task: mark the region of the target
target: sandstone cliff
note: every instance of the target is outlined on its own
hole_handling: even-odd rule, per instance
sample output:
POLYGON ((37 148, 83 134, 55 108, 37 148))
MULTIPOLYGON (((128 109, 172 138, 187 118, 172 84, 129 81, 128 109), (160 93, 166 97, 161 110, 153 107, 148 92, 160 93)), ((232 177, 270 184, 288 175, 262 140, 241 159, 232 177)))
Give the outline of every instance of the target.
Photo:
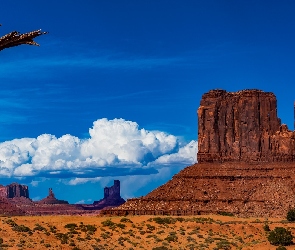
POLYGON ((102 211, 103 214, 124 215, 132 214, 177 215, 188 215, 229 212, 239 216, 253 216, 257 217, 268 216, 274 217, 285 216, 289 208, 295 206, 295 134, 284 125, 277 116, 277 102, 274 94, 257 90, 246 90, 233 93, 222 90, 213 90, 203 95, 198 112, 198 143, 199 147, 197 164, 187 167, 177 174, 168 182, 141 198, 129 200, 118 208, 102 211))
POLYGON ((7 198, 18 198, 22 197, 29 198, 29 193, 28 186, 24 185, 21 185, 17 183, 13 183, 11 184, 6 186, 7 190, 7 198))
POLYGON ((118 180, 114 180, 114 185, 110 187, 105 187, 104 190, 104 198, 98 201, 94 201, 93 206, 94 208, 98 209, 102 209, 106 207, 116 207, 125 203, 125 201, 120 195, 120 181, 118 180))
POLYGON ((236 92, 227 92, 223 90, 212 90, 203 95, 198 112, 198 163, 207 162, 241 161, 245 162, 258 161, 276 162, 281 161, 295 161, 295 132, 289 131, 286 125, 281 125, 281 121, 277 116, 277 103, 275 94, 258 90, 247 90, 236 92))

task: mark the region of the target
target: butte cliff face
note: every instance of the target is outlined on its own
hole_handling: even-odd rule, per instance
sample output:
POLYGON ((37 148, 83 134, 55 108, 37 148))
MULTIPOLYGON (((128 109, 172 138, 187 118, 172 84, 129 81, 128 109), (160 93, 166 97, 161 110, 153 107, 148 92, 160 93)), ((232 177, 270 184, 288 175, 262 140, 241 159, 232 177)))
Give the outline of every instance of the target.
POLYGON ((13 183, 11 184, 6 186, 7 190, 7 198, 18 198, 22 197, 29 198, 29 193, 28 186, 24 185, 21 185, 17 183, 13 183))
POLYGON ((198 163, 184 169, 177 174, 169 181, 141 198, 129 200, 118 208, 103 211, 101 213, 119 215, 135 214, 174 215, 188 215, 229 212, 239 216, 253 216, 257 217, 266 216, 276 217, 285 216, 290 207, 295 207, 295 137, 294 131, 289 130, 286 125, 282 125, 277 115, 277 102, 274 94, 256 90, 246 90, 233 93, 222 90, 213 90, 203 95, 198 112, 198 143, 199 147, 198 156, 198 163))
POLYGON ((120 181, 118 180, 114 180, 114 185, 110 187, 105 187, 104 190, 104 198, 98 201, 94 201, 93 206, 97 209, 102 209, 106 207, 116 207, 125 203, 125 201, 120 195, 120 181))
POLYGON ((247 90, 236 92, 227 92, 223 90, 212 90, 203 95, 198 112, 198 163, 207 162, 242 161, 242 162, 263 161, 271 162, 286 161, 295 161, 295 133, 288 130, 287 125, 281 125, 281 121, 277 116, 277 103, 275 95, 269 92, 265 92, 258 90, 247 90))

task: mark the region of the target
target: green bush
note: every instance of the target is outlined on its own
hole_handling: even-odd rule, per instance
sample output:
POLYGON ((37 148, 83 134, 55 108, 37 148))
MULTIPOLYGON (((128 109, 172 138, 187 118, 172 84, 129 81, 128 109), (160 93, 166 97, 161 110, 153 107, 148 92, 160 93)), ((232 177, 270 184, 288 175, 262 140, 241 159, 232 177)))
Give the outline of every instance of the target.
POLYGON ((295 221, 295 209, 293 208, 294 209, 290 209, 287 213, 287 220, 290 221, 295 221))
POLYGON ((292 241, 293 237, 290 230, 288 230, 282 227, 276 227, 274 230, 270 231, 269 236, 268 234, 268 239, 270 243, 270 244, 278 246, 287 246, 292 244, 292 241))

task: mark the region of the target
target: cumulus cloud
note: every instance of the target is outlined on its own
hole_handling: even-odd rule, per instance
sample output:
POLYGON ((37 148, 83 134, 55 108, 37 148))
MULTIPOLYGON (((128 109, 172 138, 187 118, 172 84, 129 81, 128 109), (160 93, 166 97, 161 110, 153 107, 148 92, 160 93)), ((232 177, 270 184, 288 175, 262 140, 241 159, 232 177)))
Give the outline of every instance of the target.
POLYGON ((0 143, 0 177, 51 177, 66 178, 71 177, 76 178, 69 184, 74 185, 87 182, 92 180, 97 181, 99 179, 92 179, 104 176, 117 176, 151 174, 155 174, 161 166, 172 164, 185 165, 193 164, 196 160, 196 150, 197 142, 193 141, 186 145, 181 146, 176 136, 159 131, 149 131, 144 129, 140 129, 137 123, 120 119, 109 120, 105 118, 97 120, 93 123, 93 127, 89 129, 90 139, 80 139, 69 134, 58 137, 48 134, 43 134, 35 138, 27 138, 17 139, 0 143))

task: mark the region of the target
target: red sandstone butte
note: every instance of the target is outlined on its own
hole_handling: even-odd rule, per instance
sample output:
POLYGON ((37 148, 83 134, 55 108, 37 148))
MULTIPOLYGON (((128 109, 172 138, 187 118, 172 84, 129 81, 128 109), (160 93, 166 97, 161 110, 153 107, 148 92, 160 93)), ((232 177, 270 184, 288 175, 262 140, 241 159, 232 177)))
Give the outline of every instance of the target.
POLYGON ((223 90, 212 90, 203 95, 198 112, 198 162, 214 162, 235 161, 252 162, 250 161, 287 162, 295 161, 295 133, 289 130, 286 125, 281 125, 281 121, 277 116, 277 103, 275 95, 269 92, 265 92, 258 90, 247 90, 236 92, 227 92, 223 90))
POLYGON ((103 210, 101 214, 120 215, 134 214, 139 215, 147 214, 162 215, 189 215, 228 212, 244 217, 251 216, 260 217, 264 216, 277 217, 285 216, 289 208, 295 206, 295 132, 288 129, 277 116, 277 103, 275 94, 258 90, 245 90, 237 92, 227 92, 223 90, 212 90, 203 95, 198 112, 198 163, 184 169, 165 184, 157 188, 142 198, 128 199, 126 203, 115 209, 103 210))

